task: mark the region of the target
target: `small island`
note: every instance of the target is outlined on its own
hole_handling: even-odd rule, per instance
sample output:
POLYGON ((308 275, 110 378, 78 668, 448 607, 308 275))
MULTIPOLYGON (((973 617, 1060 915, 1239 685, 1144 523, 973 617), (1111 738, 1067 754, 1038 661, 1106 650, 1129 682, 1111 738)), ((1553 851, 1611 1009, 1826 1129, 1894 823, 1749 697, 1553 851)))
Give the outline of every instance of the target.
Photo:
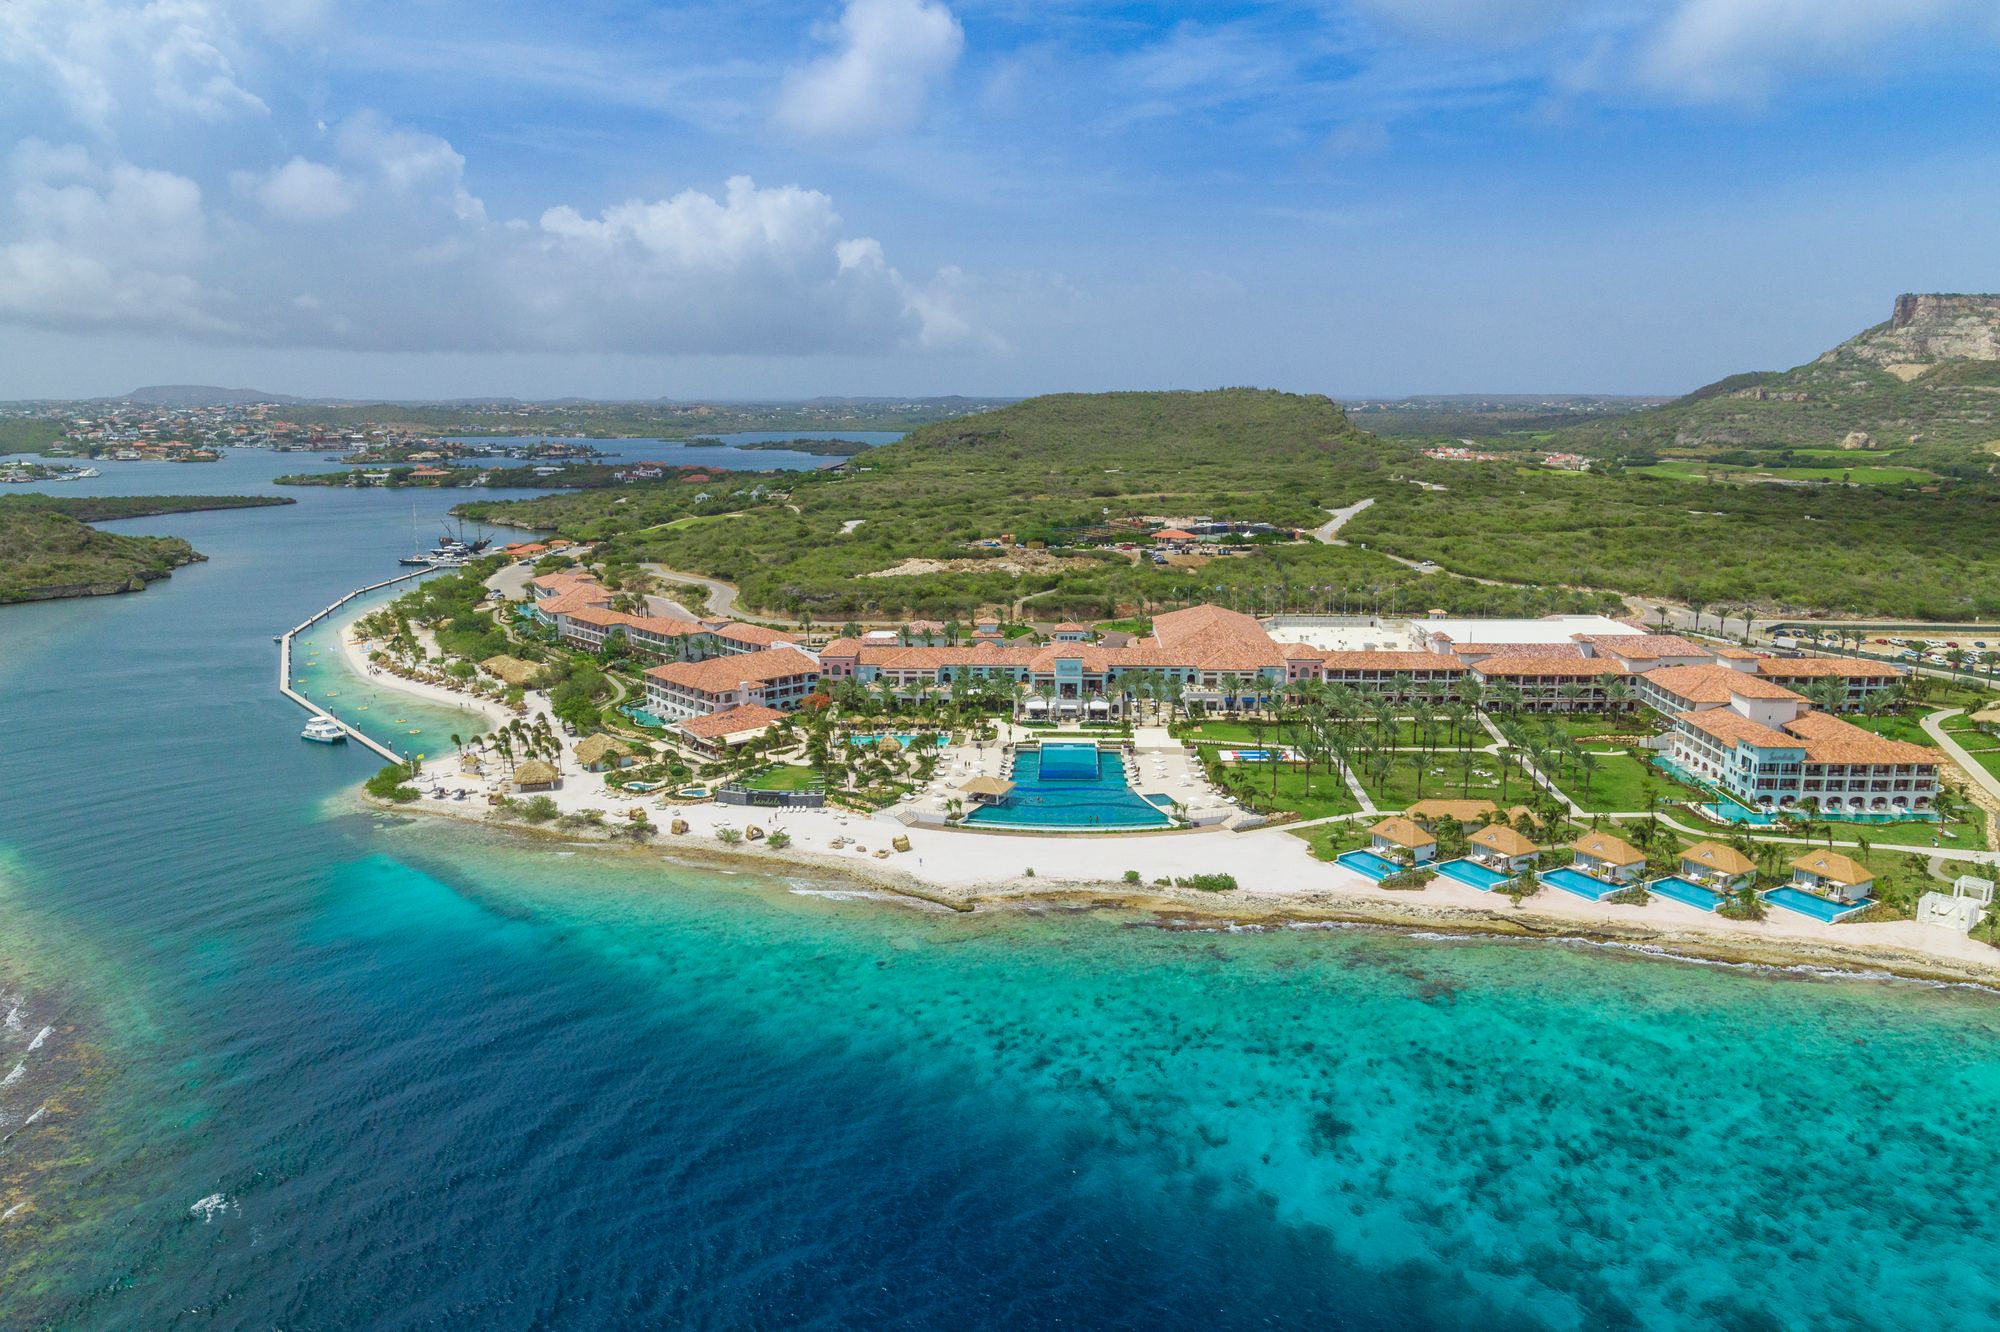
POLYGON ((32 493, 0 497, 0 604, 103 595, 142 590, 149 583, 168 576, 173 569, 206 559, 182 538, 126 535, 100 531, 91 522, 200 511, 295 504, 287 497, 211 496, 142 496, 56 497, 32 493))
POLYGON ((846 439, 795 438, 751 443, 738 446, 746 450, 788 451, 817 456, 852 457, 868 452, 876 446, 861 441, 846 439))

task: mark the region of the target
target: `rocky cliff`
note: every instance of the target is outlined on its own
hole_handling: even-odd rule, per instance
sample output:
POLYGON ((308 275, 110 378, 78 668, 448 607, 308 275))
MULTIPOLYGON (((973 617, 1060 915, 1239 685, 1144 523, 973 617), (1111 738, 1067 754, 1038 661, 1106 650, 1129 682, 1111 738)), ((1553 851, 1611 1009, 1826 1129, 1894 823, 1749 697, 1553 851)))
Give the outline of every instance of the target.
POLYGON ((1863 362, 1880 367, 1908 381, 1941 361, 2000 361, 2000 295, 1934 294, 1903 294, 1896 299, 1891 321, 1871 328, 1821 356, 1821 363, 1863 362))

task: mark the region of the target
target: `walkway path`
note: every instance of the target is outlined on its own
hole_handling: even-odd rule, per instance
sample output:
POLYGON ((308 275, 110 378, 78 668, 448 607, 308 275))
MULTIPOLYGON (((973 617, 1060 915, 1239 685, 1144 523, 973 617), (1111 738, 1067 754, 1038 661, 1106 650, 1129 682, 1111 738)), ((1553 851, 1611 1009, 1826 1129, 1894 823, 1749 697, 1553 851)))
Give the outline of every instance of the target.
POLYGON ((1926 733, 1940 746, 1980 789, 1996 800, 2000 800, 2000 779, 1944 729, 1943 723, 1963 713, 1963 708, 1949 708, 1930 713, 1922 719, 1921 724, 1926 733))

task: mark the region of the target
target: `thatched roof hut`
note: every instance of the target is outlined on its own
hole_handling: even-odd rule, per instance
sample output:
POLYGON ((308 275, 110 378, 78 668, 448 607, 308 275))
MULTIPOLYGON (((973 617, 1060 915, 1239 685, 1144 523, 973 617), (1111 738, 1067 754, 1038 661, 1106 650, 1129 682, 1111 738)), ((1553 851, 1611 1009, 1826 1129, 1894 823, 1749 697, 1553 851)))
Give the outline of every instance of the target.
POLYGON ((538 664, 505 654, 499 654, 483 660, 480 665, 483 670, 510 686, 526 686, 539 669, 538 664))
POLYGON ((523 791, 552 790, 560 786, 561 774, 553 764, 541 759, 529 759, 518 766, 513 775, 513 784, 516 790, 523 791))
POLYGON ((611 736, 600 733, 589 736, 575 745, 573 752, 578 764, 594 772, 605 766, 624 766, 633 756, 634 752, 631 746, 611 736))

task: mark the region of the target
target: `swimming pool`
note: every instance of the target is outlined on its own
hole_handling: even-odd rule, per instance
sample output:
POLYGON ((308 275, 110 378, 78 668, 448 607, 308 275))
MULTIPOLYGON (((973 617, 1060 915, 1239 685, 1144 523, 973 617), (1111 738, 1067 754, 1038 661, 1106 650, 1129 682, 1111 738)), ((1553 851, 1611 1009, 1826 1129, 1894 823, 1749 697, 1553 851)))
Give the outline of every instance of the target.
POLYGON ((1094 744, 1045 744, 1038 750, 1023 750, 1016 758, 1011 779, 1015 787, 999 804, 978 806, 966 815, 964 823, 974 827, 1088 831, 1133 831, 1169 827, 1173 821, 1168 814, 1132 791, 1125 781, 1122 759, 1115 751, 1099 751, 1094 744))
POLYGON ((628 705, 620 708, 619 711, 640 725, 664 730, 668 723, 644 708, 628 705))
POLYGON ((1354 850, 1343 853, 1336 857, 1336 863, 1376 882, 1403 871, 1404 867, 1371 851, 1363 850, 1354 850))
POLYGON ((1800 889, 1788 886, 1771 890, 1763 895, 1766 901, 1783 908, 1827 923, 1831 923, 1873 904, 1872 898, 1850 903, 1831 901, 1800 889))
POLYGON ((1715 912, 1725 899, 1722 895, 1693 882, 1677 876, 1669 876, 1647 884, 1648 891, 1676 902, 1709 912, 1715 912))
POLYGON ((1620 890, 1622 885, 1605 882, 1570 867, 1564 867, 1542 873, 1543 881, 1564 891, 1595 901, 1620 890))
POLYGON ((1468 859, 1458 859, 1441 863, 1436 867, 1439 874, 1473 886, 1483 891, 1491 891, 1514 877, 1468 859))

